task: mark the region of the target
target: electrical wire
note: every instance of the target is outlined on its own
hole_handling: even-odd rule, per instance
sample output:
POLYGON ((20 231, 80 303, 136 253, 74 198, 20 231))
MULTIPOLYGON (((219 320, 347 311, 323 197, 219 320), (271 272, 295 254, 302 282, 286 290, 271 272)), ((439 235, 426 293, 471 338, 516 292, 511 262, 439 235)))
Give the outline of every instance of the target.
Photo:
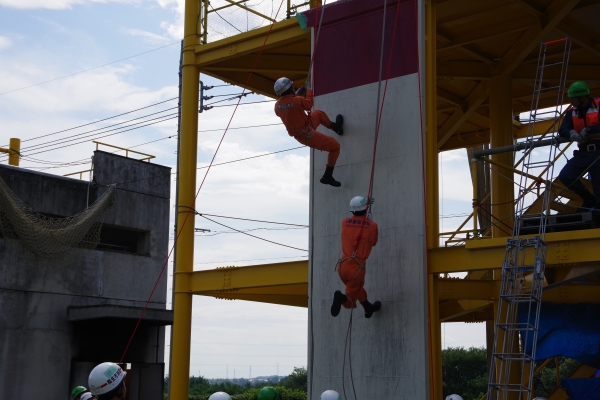
POLYGON ((231 260, 225 261, 211 262, 195 263, 192 265, 198 265, 217 264, 222 264, 236 262, 258 261, 270 260, 281 259, 285 259, 301 257, 308 257, 308 255, 301 255, 297 256, 280 257, 268 258, 253 259, 231 260))
POLYGON ((24 87, 19 88, 0 93, 0 96, 6 94, 11 93, 40 85, 73 76, 87 72, 110 65, 133 58, 159 50, 168 47, 181 43, 179 41, 172 43, 154 49, 131 56, 118 60, 101 65, 63 76, 55 78, 24 87))
POLYGON ((200 212, 195 211, 196 214, 200 216, 208 216, 222 218, 241 220, 255 222, 284 225, 290 226, 294 226, 298 227, 307 228, 310 226, 308 225, 292 224, 288 223, 274 222, 270 221, 258 220, 243 218, 227 216, 215 215, 203 213, 198 213, 200 212))
POLYGON ((203 215, 200 215, 204 218, 216 224, 220 225, 224 227, 238 232, 254 238, 274 244, 285 247, 290 248, 297 250, 308 252, 308 250, 302 249, 295 247, 268 240, 242 231, 236 229, 218 222, 211 219, 203 215))
POLYGON ((291 227, 287 228, 256 228, 244 230, 224 231, 216 231, 213 233, 207 234, 203 234, 199 232, 194 236, 203 237, 209 237, 216 236, 221 234, 238 233, 244 233, 253 231, 264 230, 269 230, 267 231, 276 230, 280 231, 283 230, 289 230, 306 229, 309 227, 291 227))

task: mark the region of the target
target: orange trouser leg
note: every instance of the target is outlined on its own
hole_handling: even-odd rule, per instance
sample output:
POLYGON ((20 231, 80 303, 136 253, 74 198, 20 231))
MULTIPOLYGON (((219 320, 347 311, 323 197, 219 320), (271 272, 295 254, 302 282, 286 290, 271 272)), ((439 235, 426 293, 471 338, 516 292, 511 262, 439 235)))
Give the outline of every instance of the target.
POLYGON ((327 166, 334 167, 339 156, 340 152, 340 146, 339 142, 332 137, 323 134, 315 130, 313 134, 307 141, 306 135, 305 134, 295 137, 297 141, 301 143, 317 150, 327 151, 328 153, 327 166))
POLYGON ((352 260, 348 260, 340 265, 338 268, 339 275, 342 281, 346 286, 345 292, 347 296, 347 301, 342 305, 346 308, 356 308, 356 301, 363 302, 367 300, 367 293, 364 287, 366 269, 360 267, 352 260))
POLYGON ((326 113, 320 110, 316 110, 311 112, 311 120, 313 129, 317 129, 319 125, 323 125, 324 127, 328 128, 331 126, 331 122, 326 113))

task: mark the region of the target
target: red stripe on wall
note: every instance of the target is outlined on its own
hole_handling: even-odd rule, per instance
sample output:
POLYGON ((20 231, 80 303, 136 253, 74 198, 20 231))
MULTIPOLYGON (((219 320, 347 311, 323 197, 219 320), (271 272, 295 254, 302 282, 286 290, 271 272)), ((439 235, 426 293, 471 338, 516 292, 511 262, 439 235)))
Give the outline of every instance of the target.
MULTIPOLYGON (((338 2, 305 12, 309 26, 316 27, 323 13, 323 20, 316 50, 313 71, 315 95, 322 95, 368 84, 378 82, 379 78, 384 0, 342 0, 338 2)), ((394 78, 418 72, 418 64, 416 46, 417 23, 414 10, 416 0, 403 0, 400 5, 396 35, 389 78, 394 78)), ((386 0, 387 4, 385 38, 383 61, 383 77, 389 58, 398 0, 386 0)))

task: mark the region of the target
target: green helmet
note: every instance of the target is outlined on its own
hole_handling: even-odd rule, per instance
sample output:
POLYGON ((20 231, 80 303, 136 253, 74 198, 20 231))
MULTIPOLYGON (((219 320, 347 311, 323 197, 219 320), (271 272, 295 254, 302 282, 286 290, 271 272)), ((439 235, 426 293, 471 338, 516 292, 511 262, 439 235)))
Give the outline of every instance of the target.
POLYGON ((279 400, 279 394, 277 390, 275 388, 271 387, 264 387, 259 391, 258 396, 258 400, 279 400))
POLYGON ((81 386, 77 386, 72 390, 71 395, 72 400, 73 400, 79 396, 83 393, 88 391, 85 387, 81 386))
POLYGON ((575 81, 569 86, 567 96, 568 98, 577 97, 582 97, 590 95, 591 92, 589 87, 587 83, 583 81, 575 81))

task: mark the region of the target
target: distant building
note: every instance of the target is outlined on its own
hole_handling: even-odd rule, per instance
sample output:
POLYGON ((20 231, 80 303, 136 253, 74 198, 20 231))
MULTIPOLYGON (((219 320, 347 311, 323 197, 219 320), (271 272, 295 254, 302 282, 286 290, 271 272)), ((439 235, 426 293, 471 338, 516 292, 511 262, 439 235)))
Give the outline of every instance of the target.
MULTIPOLYGON (((97 248, 64 265, 37 263, 27 250, 11 244, 0 235, 0 399, 26 399, 67 400, 71 389, 77 385, 87 386, 87 377, 92 368, 100 362, 120 360, 146 301, 167 257, 169 232, 170 168, 96 150, 94 154, 94 183, 0 164, 0 176, 20 199, 36 212, 55 217, 71 216, 86 208, 89 193, 89 205, 101 195, 107 184, 117 183, 117 202, 107 213, 102 227, 100 243, 97 248)), ((164 326, 172 324, 172 311, 166 310, 167 288, 167 272, 164 272, 143 319, 124 359, 125 363, 132 364, 128 378, 128 399, 162 400, 164 380, 164 326)))

